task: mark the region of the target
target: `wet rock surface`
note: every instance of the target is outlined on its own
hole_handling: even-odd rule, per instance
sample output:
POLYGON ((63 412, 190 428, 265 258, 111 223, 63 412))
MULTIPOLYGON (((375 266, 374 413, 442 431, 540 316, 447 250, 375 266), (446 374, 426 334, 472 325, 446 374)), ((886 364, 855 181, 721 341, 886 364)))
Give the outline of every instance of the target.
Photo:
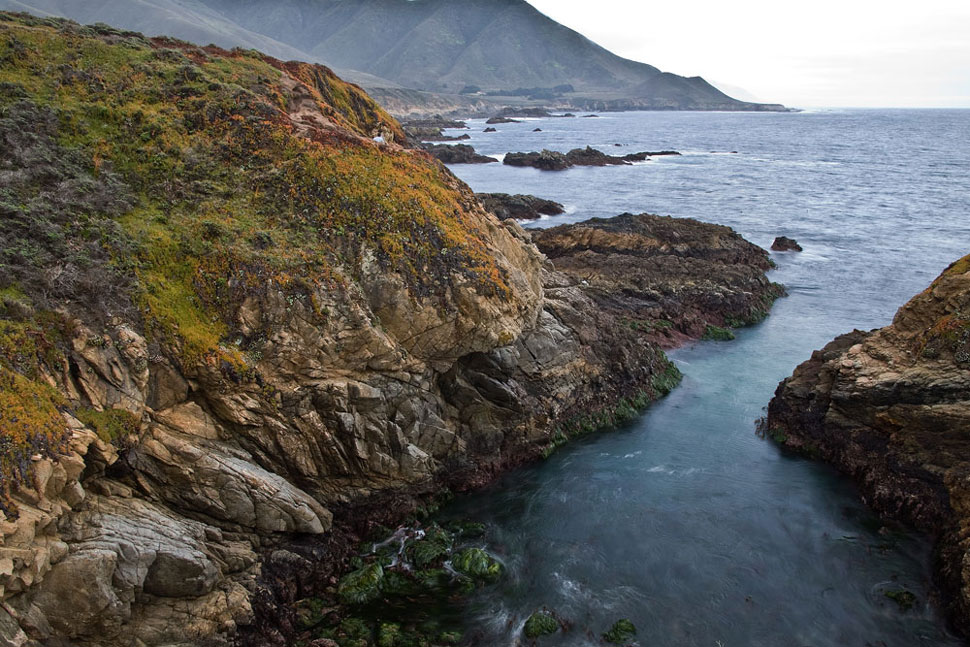
POLYGON ((620 314, 625 324, 665 346, 675 345, 685 338, 711 337, 711 330, 747 325, 764 319, 775 299, 783 294, 783 288, 765 277, 770 264, 766 251, 746 241, 730 228, 691 220, 644 214, 625 214, 609 219, 598 219, 532 232, 533 240, 559 271, 583 283, 600 307, 620 314))
POLYGON ((453 120, 436 115, 431 118, 406 120, 401 123, 402 128, 407 136, 412 142, 429 141, 454 141, 471 139, 469 135, 450 136, 443 133, 443 129, 463 129, 467 128, 466 122, 453 120))
POLYGON ((472 146, 464 144, 457 144, 453 145, 445 144, 423 144, 422 148, 438 160, 445 164, 470 164, 491 163, 498 162, 495 158, 478 154, 472 146))
POLYGON ((803 251, 802 247, 798 244, 796 240, 784 236, 780 236, 775 238, 771 246, 772 251, 794 251, 799 252, 803 251))
POLYGON ((831 463, 857 481, 865 501, 881 514, 909 523, 937 537, 936 574, 950 618, 965 635, 970 627, 970 571, 967 567, 970 545, 970 493, 966 479, 970 472, 970 449, 966 434, 970 418, 970 267, 970 256, 951 265, 931 286, 900 308, 890 326, 868 332, 854 331, 838 337, 798 367, 778 388, 769 406, 764 431, 787 448, 831 463))
POLYGON ((485 208, 501 220, 509 219, 522 220, 535 220, 544 215, 556 215, 564 213, 564 206, 559 203, 530 195, 518 194, 513 195, 502 193, 479 193, 475 196, 480 200, 485 208))
POLYGON ((508 153, 504 158, 503 163, 510 166, 527 167, 553 171, 564 170, 577 166, 597 166, 628 165, 633 163, 647 161, 651 156, 681 155, 675 151, 646 151, 628 154, 623 156, 611 156, 588 146, 584 149, 578 148, 565 153, 547 150, 525 153, 520 152, 508 153))

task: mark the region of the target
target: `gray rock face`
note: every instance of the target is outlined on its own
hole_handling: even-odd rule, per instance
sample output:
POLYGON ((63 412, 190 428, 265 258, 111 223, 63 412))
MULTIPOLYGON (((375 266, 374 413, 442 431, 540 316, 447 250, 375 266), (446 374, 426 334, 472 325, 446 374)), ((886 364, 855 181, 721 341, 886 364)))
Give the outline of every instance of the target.
MULTIPOLYGON (((57 377, 63 391, 104 407, 122 407, 142 417, 141 431, 120 452, 70 417, 75 438, 68 454, 38 463, 33 487, 14 492, 20 516, 0 522, 0 592, 7 612, 0 619, 9 645, 61 636, 81 645, 229 643, 243 625, 274 626, 272 606, 253 607, 254 592, 272 585, 283 600, 296 587, 313 587, 315 563, 328 560, 325 549, 296 553, 286 549, 288 542, 316 542, 322 547, 335 540, 332 509, 352 510, 381 498, 428 492, 447 484, 458 489, 484 483, 498 471, 542 454, 558 429, 568 429, 622 400, 644 402, 664 392, 654 380, 670 369, 654 338, 629 325, 625 317, 639 314, 621 301, 603 307, 615 259, 585 266, 563 249, 615 247, 620 255, 657 248, 642 231, 582 228, 542 236, 543 245, 558 256, 566 272, 555 271, 516 223, 484 219, 516 292, 509 302, 455 288, 447 312, 412 299, 400 279, 364 262, 358 282, 344 293, 319 287, 312 302, 289 301, 272 292, 244 301, 237 314, 241 334, 268 331, 259 359, 250 366, 259 381, 234 378, 224 368, 204 363, 182 370, 163 355, 149 356, 145 340, 126 326, 109 327, 101 334, 79 325, 70 361, 77 368, 57 377), (267 562, 261 557, 267 547, 277 547, 267 562), (599 276, 591 286, 580 276, 599 276)), ((753 265, 741 273, 750 280, 768 266, 726 228, 661 219, 654 234, 677 230, 677 257, 712 256, 753 265)), ((695 300, 697 294, 722 295, 734 279, 729 272, 687 292, 678 287, 667 298, 690 294, 692 311, 722 307, 723 299, 695 300)), ((681 275, 661 272, 653 279, 677 286, 681 275)), ((408 508, 379 512, 390 519, 408 508)))

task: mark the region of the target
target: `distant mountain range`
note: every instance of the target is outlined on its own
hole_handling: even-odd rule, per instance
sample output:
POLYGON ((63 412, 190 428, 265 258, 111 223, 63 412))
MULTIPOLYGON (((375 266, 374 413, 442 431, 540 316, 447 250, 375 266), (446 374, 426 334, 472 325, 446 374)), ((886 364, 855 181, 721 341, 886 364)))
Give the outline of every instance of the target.
POLYGON ((783 109, 778 105, 741 102, 728 96, 700 77, 682 77, 618 56, 544 15, 523 0, 0 0, 0 9, 69 17, 83 23, 101 22, 154 35, 169 35, 196 43, 256 48, 277 58, 322 62, 381 99, 447 104, 535 104, 592 109, 701 109, 762 110, 783 109), (407 89, 450 96, 449 100, 407 92, 407 89))

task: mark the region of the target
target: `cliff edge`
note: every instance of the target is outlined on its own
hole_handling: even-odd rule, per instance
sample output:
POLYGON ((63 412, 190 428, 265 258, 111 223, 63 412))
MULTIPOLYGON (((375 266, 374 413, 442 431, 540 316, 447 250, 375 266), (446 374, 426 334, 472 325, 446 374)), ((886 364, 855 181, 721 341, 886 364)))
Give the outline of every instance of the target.
POLYGON ((904 521, 938 537, 936 570, 950 617, 965 635, 970 629, 970 399, 970 255, 952 264, 931 286, 900 308, 890 326, 869 332, 855 331, 842 336, 815 353, 779 386, 769 406, 765 430, 786 447, 830 462, 859 482, 865 501, 880 513, 904 521))

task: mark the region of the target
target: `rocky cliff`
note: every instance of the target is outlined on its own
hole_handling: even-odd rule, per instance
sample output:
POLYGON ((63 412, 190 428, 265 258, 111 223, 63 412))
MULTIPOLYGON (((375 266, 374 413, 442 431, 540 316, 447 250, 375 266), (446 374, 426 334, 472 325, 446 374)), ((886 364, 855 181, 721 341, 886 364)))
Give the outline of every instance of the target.
POLYGON ((729 329, 753 324, 765 318, 773 302, 784 293, 783 287, 768 280, 765 274, 772 264, 764 250, 750 243, 728 227, 684 219, 644 214, 623 214, 611 219, 596 218, 576 224, 535 231, 533 235, 538 248, 551 259, 559 271, 584 284, 601 309, 613 311, 629 326, 645 333, 654 341, 665 347, 676 345, 689 338, 731 338, 729 329))
POLYGON ((970 256, 951 265, 932 285, 901 308, 890 326, 869 332, 855 331, 841 336, 816 353, 780 385, 769 407, 766 430, 785 446, 832 463, 858 481, 866 502, 884 515, 907 522, 938 537, 936 570, 949 614, 963 634, 970 630, 970 442, 967 433, 970 426, 970 256))
MULTIPOLYGON (((288 644, 294 632, 294 602, 330 585, 362 534, 378 523, 394 524, 434 493, 482 484, 500 470, 536 457, 575 434, 622 419, 673 387, 680 376, 648 334, 602 303, 606 289, 579 278, 578 269, 556 270, 515 222, 501 223, 485 211, 469 189, 423 151, 404 148, 401 128, 358 89, 319 66, 281 62, 251 51, 228 51, 61 21, 0 13, 0 310, 0 644, 153 645, 288 644)), ((671 256, 714 253, 728 229, 689 224, 671 256)), ((727 263, 767 268, 767 255, 754 247, 727 263)), ((724 291, 715 277, 702 289, 724 291)))

